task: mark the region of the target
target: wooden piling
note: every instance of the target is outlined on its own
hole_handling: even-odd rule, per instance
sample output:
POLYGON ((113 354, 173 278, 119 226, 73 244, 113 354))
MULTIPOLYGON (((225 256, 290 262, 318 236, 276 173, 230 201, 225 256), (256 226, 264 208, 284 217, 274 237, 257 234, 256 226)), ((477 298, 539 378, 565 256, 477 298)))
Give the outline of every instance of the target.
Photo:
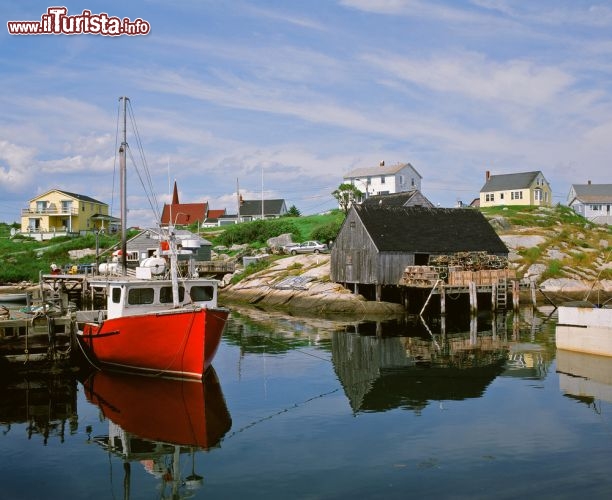
POLYGON ((439 288, 440 292, 440 302, 441 314, 443 317, 446 313, 446 298, 445 287, 443 283, 441 283, 439 288))
POLYGON ((519 297, 520 293, 519 282, 516 280, 512 280, 512 290, 513 308, 515 312, 518 312, 519 308, 519 297))
POLYGON ((477 314, 477 296, 476 283, 472 281, 470 281, 468 285, 470 301, 470 311, 472 315, 477 314))
POLYGON ((498 306, 497 301, 497 283, 492 283, 491 300, 491 308, 493 312, 497 311, 498 306))

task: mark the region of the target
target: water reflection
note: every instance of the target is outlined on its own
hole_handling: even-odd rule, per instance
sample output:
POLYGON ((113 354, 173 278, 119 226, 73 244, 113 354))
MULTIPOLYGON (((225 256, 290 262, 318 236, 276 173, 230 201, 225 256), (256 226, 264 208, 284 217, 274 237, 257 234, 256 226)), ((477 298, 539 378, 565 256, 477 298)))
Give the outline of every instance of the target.
POLYGON ((595 408, 598 401, 612 402, 612 358, 562 350, 557 350, 557 368, 560 390, 567 396, 575 399, 595 408))
POLYGON ((181 498, 185 490, 199 487, 203 477, 195 472, 195 452, 215 448, 231 427, 231 418, 215 371, 212 367, 201 382, 130 375, 100 371, 91 375, 83 384, 88 401, 97 406, 104 418, 108 419, 109 430, 107 435, 94 436, 94 441, 107 451, 123 459, 124 465, 126 490, 123 495, 129 498, 130 462, 137 461, 150 473, 159 479, 164 490, 168 487, 172 498, 181 498), (181 478, 180 461, 182 453, 189 453, 192 467, 190 475, 181 478))
POLYGON ((468 334, 447 335, 438 339, 432 338, 401 336, 396 337, 364 336, 352 333, 337 334, 333 335, 333 361, 335 370, 342 384, 354 412, 365 411, 379 412, 397 408, 402 408, 419 411, 426 407, 430 401, 457 400, 480 397, 490 382, 503 372, 509 351, 508 343, 501 339, 483 335, 473 338, 468 334))
POLYGON ((25 424, 28 439, 39 437, 46 446, 50 439, 56 438, 63 443, 65 439, 66 433, 72 434, 76 432, 78 424, 77 409, 77 384, 72 376, 49 374, 45 375, 33 374, 26 374, 21 377, 10 377, 4 373, 0 379, 0 424, 3 436, 9 434, 12 430, 13 424, 25 424))

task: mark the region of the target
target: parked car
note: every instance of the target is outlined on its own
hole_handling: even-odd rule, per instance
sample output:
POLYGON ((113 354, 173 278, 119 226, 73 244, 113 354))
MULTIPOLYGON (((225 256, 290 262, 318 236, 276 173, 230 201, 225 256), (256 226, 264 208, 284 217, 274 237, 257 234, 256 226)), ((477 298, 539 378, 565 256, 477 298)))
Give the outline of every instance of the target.
POLYGON ((318 253, 327 252, 328 248, 326 244, 314 240, 312 241, 307 241, 298 245, 298 246, 291 247, 288 249, 291 255, 311 253, 318 253))

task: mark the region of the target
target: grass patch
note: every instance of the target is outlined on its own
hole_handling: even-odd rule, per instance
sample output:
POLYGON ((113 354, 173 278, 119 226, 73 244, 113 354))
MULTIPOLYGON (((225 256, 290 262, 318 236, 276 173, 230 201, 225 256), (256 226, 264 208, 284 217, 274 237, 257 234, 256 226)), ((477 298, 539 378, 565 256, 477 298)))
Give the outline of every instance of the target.
POLYGON ((244 268, 242 272, 238 273, 235 273, 230 282, 231 284, 235 284, 249 276, 253 275, 270 267, 272 262, 271 260, 266 258, 267 259, 260 259, 255 262, 250 264, 244 268))
POLYGON ((554 259, 548 262, 548 266, 546 270, 543 274, 543 279, 558 278, 562 276, 562 270, 563 266, 562 262, 556 259, 554 259))

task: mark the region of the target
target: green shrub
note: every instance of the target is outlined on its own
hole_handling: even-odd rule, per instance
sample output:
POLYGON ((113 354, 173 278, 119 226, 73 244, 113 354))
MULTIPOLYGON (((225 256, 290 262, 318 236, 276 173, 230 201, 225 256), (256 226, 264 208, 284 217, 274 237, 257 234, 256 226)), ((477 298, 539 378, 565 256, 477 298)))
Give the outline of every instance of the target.
POLYGON ((257 243, 264 244, 270 238, 278 236, 289 232, 294 240, 299 240, 301 235, 297 226, 291 218, 282 218, 271 220, 259 220, 238 224, 231 226, 226 226, 225 231, 217 237, 216 243, 221 245, 230 246, 234 244, 253 244, 257 243))
POLYGON ((338 219, 329 222, 314 229, 312 233, 312 238, 319 241, 326 243, 335 240, 339 232, 342 225, 342 220, 338 219))

